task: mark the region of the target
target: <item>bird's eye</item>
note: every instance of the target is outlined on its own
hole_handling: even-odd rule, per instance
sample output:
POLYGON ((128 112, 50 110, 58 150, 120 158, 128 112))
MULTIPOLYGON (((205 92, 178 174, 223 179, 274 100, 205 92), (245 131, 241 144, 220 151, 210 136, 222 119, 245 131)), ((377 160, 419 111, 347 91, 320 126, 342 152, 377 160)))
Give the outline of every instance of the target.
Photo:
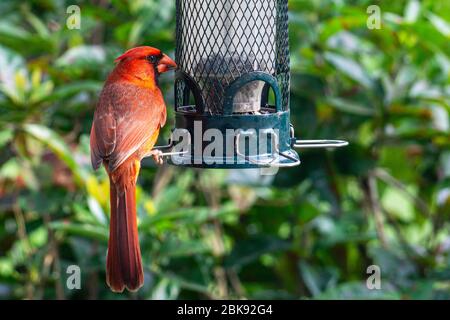
POLYGON ((147 59, 150 63, 154 63, 153 64, 157 62, 157 57, 153 55, 149 56, 148 55, 147 59))

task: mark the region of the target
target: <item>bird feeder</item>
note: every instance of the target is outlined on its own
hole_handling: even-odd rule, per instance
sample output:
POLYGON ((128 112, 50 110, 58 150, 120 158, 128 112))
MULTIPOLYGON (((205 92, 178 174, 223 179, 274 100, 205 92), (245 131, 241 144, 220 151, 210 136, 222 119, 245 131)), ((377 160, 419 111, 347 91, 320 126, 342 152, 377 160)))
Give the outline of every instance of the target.
POLYGON ((348 142, 336 140, 297 140, 290 122, 290 68, 288 22, 288 0, 254 0, 250 1, 228 0, 176 0, 176 61, 178 65, 175 80, 175 125, 169 145, 162 149, 169 149, 170 164, 206 168, 239 168, 288 167, 301 164, 296 148, 325 148, 345 146, 348 142))

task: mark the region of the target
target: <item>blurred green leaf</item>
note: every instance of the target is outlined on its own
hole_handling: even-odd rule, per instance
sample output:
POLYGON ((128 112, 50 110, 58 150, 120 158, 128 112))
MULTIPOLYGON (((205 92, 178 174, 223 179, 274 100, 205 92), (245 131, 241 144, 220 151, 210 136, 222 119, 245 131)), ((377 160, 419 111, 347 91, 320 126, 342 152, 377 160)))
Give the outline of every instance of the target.
POLYGON ((273 252, 281 252, 288 249, 292 246, 287 242, 274 237, 266 236, 259 237, 253 237, 236 243, 234 249, 226 259, 225 261, 225 265, 232 268, 239 268, 248 264, 256 260, 262 255, 266 253, 273 252))
POLYGON ((337 109, 340 111, 352 114, 363 116, 374 116, 376 112, 371 108, 365 107, 367 106, 360 105, 354 102, 346 100, 341 98, 330 97, 325 100, 328 104, 337 109))
POLYGON ((22 127, 26 132, 34 137, 41 142, 49 147, 72 171, 76 179, 80 185, 84 185, 84 181, 87 179, 87 174, 83 168, 77 163, 67 145, 60 136, 50 129, 41 125, 35 124, 26 124, 22 127))
POLYGON ((449 36, 450 38, 450 27, 449 23, 437 15, 434 14, 430 12, 426 14, 428 18, 433 25, 440 33, 448 38, 449 36))
POLYGON ((383 290, 369 290, 365 284, 359 283, 347 283, 328 290, 315 298, 320 299, 345 300, 396 300, 401 299, 401 294, 393 288, 387 284, 383 290))
POLYGON ((409 1, 405 9, 405 21, 409 23, 413 23, 417 21, 419 14, 421 8, 420 3, 418 0, 409 0, 409 1))
POLYGON ((373 86, 373 82, 365 70, 354 60, 348 57, 343 56, 335 53, 329 52, 324 53, 324 58, 341 72, 346 75, 357 83, 362 85, 368 89, 371 89, 373 86))
POLYGON ((13 136, 13 131, 9 129, 5 129, 0 131, 0 148, 2 148, 3 147, 13 139, 14 135, 13 136))
POLYGON ((68 234, 73 235, 84 237, 89 239, 96 240, 106 243, 108 242, 109 233, 108 229, 96 226, 61 222, 52 222, 51 227, 56 230, 67 232, 68 234))

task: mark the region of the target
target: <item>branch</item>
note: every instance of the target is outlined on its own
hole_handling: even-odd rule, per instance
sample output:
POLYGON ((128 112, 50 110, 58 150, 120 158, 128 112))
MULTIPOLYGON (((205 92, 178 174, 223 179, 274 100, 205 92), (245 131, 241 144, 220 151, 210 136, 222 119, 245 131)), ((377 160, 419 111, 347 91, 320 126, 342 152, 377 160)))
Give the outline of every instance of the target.
POLYGON ((383 215, 380 203, 379 202, 379 195, 375 177, 372 171, 368 177, 368 189, 370 199, 370 203, 373 215, 374 215, 376 230, 382 246, 387 249, 387 242, 384 231, 383 220, 383 215))

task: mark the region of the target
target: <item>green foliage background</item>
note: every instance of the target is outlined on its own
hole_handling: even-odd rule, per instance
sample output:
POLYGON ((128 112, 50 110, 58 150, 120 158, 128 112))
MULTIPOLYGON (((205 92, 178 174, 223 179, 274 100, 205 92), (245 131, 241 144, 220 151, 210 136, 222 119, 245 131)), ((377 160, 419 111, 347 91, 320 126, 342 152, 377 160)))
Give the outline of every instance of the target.
MULTIPOLYGON (((94 107, 104 79, 113 66, 112 60, 126 49, 139 45, 155 45, 173 57, 174 37, 174 1, 163 0, 113 1, 3 0, 0 6, 0 299, 81 299, 276 298, 354 299, 365 298, 419 299, 450 299, 450 147, 449 130, 450 82, 450 2, 445 0, 403 1, 333 0, 289 1, 292 69, 292 120, 301 138, 346 138, 352 143, 349 147, 331 152, 307 151, 300 153, 303 163, 299 168, 281 170, 274 180, 262 181, 250 175, 232 171, 195 170, 165 166, 158 168, 147 161, 139 179, 138 202, 139 226, 146 277, 146 285, 136 294, 112 294, 104 282, 109 207, 107 178, 103 170, 93 173, 89 160, 89 133, 94 107), (373 264, 380 265, 382 273, 382 290, 366 289, 367 267, 373 264), (74 264, 80 266, 82 273, 82 290, 68 290, 66 268, 74 264), (67 7, 75 3, 81 7, 81 31, 66 28, 67 7), (381 30, 367 29, 367 7, 372 4, 381 7, 381 30)), ((161 81, 168 105, 173 106, 172 76, 164 76, 161 81)), ((172 113, 160 141, 164 143, 173 121, 172 113)))

